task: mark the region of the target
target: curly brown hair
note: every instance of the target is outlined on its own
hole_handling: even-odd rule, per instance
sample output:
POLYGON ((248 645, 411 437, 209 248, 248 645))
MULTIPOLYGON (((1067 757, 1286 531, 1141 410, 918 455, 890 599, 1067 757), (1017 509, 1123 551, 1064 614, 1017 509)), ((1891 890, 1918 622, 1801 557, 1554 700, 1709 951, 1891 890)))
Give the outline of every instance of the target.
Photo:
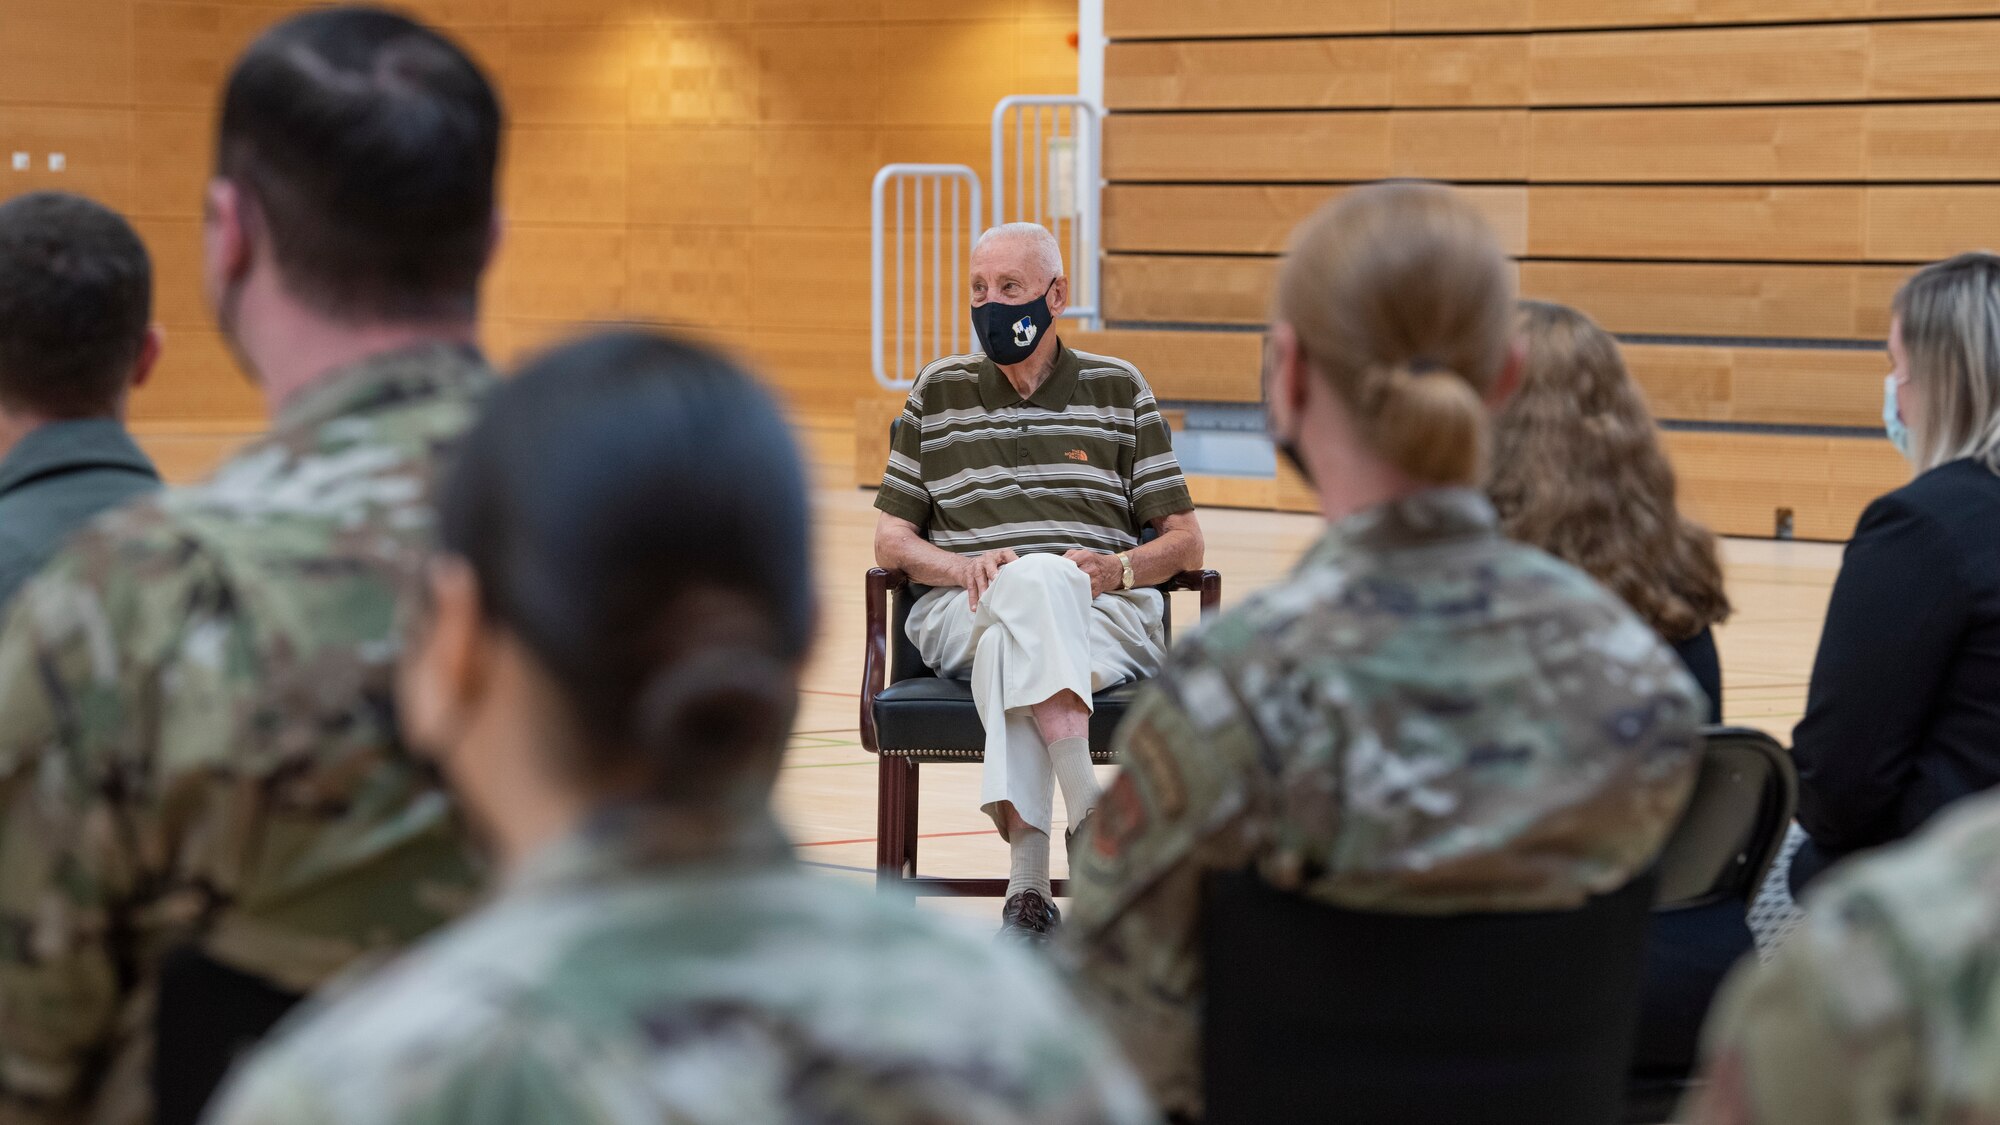
POLYGON ((1618 595, 1670 643, 1684 641, 1730 615, 1714 534, 1678 513, 1675 475, 1660 445, 1652 417, 1612 337, 1581 312, 1562 305, 1527 300, 1520 305, 1519 326, 1526 340, 1527 356, 1520 389, 1496 421, 1489 492, 1509 537, 1540 548, 1587 572, 1618 595))

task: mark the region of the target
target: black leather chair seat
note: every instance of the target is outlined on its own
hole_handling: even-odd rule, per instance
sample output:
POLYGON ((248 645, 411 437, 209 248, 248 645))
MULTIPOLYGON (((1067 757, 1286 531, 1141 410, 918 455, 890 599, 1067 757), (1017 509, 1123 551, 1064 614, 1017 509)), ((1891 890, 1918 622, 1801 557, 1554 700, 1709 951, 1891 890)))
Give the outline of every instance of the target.
MULTIPOLYGON (((874 713, 880 755, 923 761, 982 761, 986 735, 975 708, 969 682, 922 675, 887 685, 875 698, 874 713)), ((1115 760, 1109 748, 1112 734, 1141 685, 1126 683, 1095 694, 1091 722, 1092 757, 1101 764, 1115 760)))

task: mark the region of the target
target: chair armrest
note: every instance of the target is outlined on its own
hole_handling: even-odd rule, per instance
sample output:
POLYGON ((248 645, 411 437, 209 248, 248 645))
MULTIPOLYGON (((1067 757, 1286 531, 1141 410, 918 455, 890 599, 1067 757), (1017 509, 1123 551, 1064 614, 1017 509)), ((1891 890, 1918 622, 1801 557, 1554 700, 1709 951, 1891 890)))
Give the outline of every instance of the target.
POLYGON ((872 704, 886 685, 887 665, 887 638, 889 597, 892 591, 908 584, 908 575, 903 571, 878 567, 867 570, 865 580, 865 618, 864 659, 860 697, 860 715, 859 730, 863 746, 871 753, 879 753, 872 704))
POLYGON ((1180 590, 1199 591, 1201 618, 1206 619, 1219 609, 1221 594, 1221 577, 1218 571, 1211 569, 1180 571, 1161 586, 1164 591, 1180 590))

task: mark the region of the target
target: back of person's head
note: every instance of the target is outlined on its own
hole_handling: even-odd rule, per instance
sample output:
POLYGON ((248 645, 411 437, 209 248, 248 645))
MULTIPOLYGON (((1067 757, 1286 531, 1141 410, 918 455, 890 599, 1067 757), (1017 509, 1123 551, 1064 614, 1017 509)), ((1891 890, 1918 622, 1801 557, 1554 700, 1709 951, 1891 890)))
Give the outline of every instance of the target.
POLYGON ((1330 385, 1366 440, 1388 463, 1419 482, 1443 485, 1473 484, 1481 473, 1488 422, 1485 398, 1505 368, 1510 348, 1514 299, 1513 271, 1486 221, 1461 195, 1436 183, 1395 182, 1355 189, 1313 215, 1295 231, 1278 279, 1275 318, 1290 325, 1308 362, 1330 385))
POLYGON ((1591 574, 1618 595, 1667 639, 1678 642, 1725 618, 1730 611, 1713 534, 1679 514, 1674 473, 1660 445, 1654 421, 1612 337, 1581 312, 1563 305, 1528 300, 1520 305, 1519 324, 1527 347, 1520 387, 1495 421, 1493 464, 1488 489, 1509 537, 1541 548, 1591 574))
POLYGON ((146 344, 152 313, 152 266, 144 244, 122 216, 88 199, 64 193, 40 192, 19 196, 0 205, 0 408, 58 418, 86 417, 113 413, 128 387, 146 344))
POLYGON ((467 561, 479 585, 481 614, 522 642, 563 696, 586 757, 564 764, 581 780, 640 775, 659 800, 711 800, 724 793, 767 795, 795 710, 796 673, 808 650, 815 619, 805 476, 792 436, 775 402, 751 377, 716 352, 666 335, 623 330, 568 345, 532 363, 495 393, 449 469, 439 501, 442 550, 467 561))
POLYGON ((478 281, 491 253, 502 117, 498 99, 478 66, 448 38, 401 15, 363 7, 336 7, 291 17, 262 34, 238 61, 223 93, 216 173, 246 193, 289 292, 324 315, 352 321, 400 321, 469 316, 476 307, 478 281))
POLYGON ((1892 311, 1898 322, 1911 379, 1922 383, 1919 396, 1923 404, 1916 417, 1905 418, 1914 439, 1915 460, 1920 471, 1962 458, 1975 458, 2000 473, 2000 255, 1982 251, 1966 253, 1925 267, 1906 281, 1894 298, 1892 311))

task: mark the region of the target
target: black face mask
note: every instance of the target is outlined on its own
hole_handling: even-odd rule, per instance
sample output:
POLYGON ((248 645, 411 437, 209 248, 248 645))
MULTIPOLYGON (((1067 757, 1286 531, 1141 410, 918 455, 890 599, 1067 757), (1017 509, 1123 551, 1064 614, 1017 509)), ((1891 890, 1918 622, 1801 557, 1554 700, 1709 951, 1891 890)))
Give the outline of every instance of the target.
POLYGON ((1277 454, 1287 462, 1309 486, 1317 487, 1311 474, 1299 453, 1295 442, 1278 434, 1274 419, 1270 410, 1272 364, 1269 345, 1264 350, 1261 384, 1265 401, 1265 420, 1267 433, 1277 454))
POLYGON ((1009 366, 1023 362, 1031 355, 1053 322, 1047 300, 1053 281, 1042 296, 1023 304, 1009 305, 990 301, 971 308, 972 323, 985 352, 997 365, 1009 366))

